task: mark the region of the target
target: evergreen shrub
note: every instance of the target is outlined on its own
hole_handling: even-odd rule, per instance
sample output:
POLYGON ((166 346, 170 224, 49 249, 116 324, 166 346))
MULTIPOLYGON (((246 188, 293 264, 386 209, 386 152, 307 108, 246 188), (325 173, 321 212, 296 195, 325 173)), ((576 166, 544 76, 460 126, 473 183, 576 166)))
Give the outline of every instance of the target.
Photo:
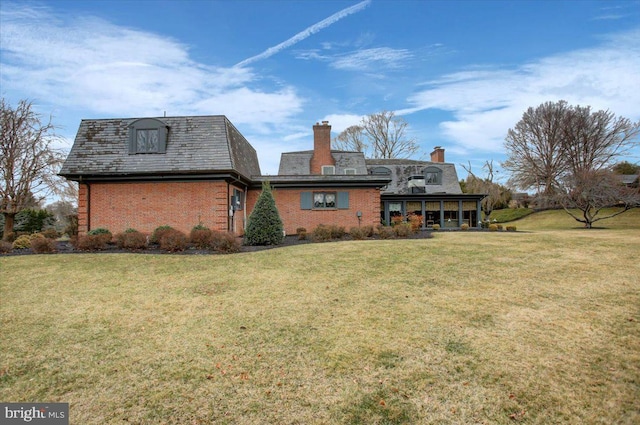
POLYGON ((253 210, 249 216, 244 238, 246 245, 277 245, 282 243, 284 239, 284 231, 283 224, 275 203, 269 182, 264 182, 262 186, 262 191, 257 200, 253 210))

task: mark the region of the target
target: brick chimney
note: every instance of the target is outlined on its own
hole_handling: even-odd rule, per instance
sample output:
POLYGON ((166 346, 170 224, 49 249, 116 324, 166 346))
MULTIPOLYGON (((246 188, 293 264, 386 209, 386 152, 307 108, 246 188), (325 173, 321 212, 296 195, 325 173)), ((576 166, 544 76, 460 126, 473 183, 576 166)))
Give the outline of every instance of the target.
POLYGON ((331 127, 328 123, 328 121, 322 121, 322 125, 317 123, 313 126, 314 136, 314 152, 310 162, 310 170, 311 174, 322 174, 322 166, 329 166, 327 165, 335 166, 335 161, 331 153, 331 127))
POLYGON ((431 162, 442 163, 446 162, 445 161, 444 153, 444 149, 440 146, 436 146, 431 154, 431 162))

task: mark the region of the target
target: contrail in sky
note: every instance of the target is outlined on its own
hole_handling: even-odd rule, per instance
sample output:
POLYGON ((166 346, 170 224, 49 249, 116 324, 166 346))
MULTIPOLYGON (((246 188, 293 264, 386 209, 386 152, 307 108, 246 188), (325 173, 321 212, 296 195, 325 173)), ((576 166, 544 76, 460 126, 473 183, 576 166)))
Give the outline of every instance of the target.
POLYGON ((338 21, 347 16, 359 12, 368 6, 372 0, 365 0, 353 6, 344 9, 317 23, 307 28, 285 41, 275 46, 271 47, 259 54, 246 59, 235 65, 235 67, 242 67, 259 60, 267 58, 301 41, 338 21))

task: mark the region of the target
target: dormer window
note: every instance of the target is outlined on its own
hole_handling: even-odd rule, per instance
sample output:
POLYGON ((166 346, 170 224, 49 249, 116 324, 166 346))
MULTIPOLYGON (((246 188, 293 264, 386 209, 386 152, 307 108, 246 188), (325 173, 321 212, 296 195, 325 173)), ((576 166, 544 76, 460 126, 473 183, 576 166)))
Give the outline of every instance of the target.
POLYGON ((437 167, 427 167, 424 171, 424 185, 442 185, 442 170, 437 167))
POLYGON ((137 120, 130 124, 129 129, 129 154, 165 153, 168 130, 166 124, 159 120, 150 118, 146 118, 137 120))
POLYGON ((158 129, 137 129, 136 132, 136 153, 158 153, 158 129))
POLYGON ((334 175, 335 173, 335 166, 322 166, 322 174, 325 175, 334 175))
POLYGON ((370 169, 369 173, 372 175, 391 175, 391 173, 392 173, 390 169, 386 167, 375 167, 371 169, 370 169))
POLYGON ((357 170, 354 168, 345 168, 344 171, 345 175, 355 175, 357 170))

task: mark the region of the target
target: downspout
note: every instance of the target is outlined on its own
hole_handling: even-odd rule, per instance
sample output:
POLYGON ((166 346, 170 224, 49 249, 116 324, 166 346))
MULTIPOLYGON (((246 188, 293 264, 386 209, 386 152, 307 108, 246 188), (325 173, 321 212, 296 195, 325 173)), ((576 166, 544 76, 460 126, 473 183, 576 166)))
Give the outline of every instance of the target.
POLYGON ((230 199, 230 185, 228 181, 227 182, 227 190, 226 205, 227 225, 228 228, 227 231, 231 231, 233 223, 233 215, 230 215, 231 210, 230 199))
POLYGON ((91 193, 90 186, 87 182, 87 209, 87 233, 90 231, 91 227, 91 204, 90 200, 91 198, 90 191, 91 193))

